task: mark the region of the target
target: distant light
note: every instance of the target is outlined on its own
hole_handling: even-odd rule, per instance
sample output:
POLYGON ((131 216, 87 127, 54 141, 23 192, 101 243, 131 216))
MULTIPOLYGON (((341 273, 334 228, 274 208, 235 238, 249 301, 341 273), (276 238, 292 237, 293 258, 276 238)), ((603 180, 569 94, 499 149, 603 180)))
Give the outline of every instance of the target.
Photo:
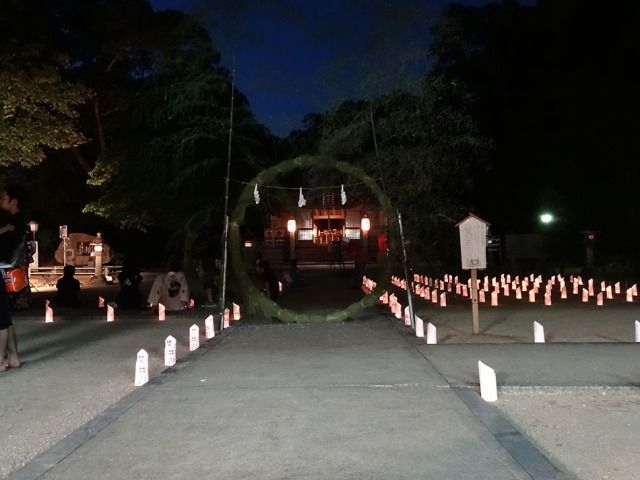
POLYGON ((370 221, 366 214, 365 213, 361 220, 361 227, 362 231, 366 233, 367 232, 370 230, 370 221))
POLYGON ((253 244, 251 240, 245 240, 244 242, 244 246, 245 248, 249 248, 253 247, 253 244))
POLYGON ((293 233, 295 232, 297 227, 295 219, 289 219, 287 223, 287 228, 288 232, 293 233))
POLYGON ((554 222, 555 221, 555 217, 550 213, 544 213, 539 216, 540 221, 544 224, 549 224, 554 222))

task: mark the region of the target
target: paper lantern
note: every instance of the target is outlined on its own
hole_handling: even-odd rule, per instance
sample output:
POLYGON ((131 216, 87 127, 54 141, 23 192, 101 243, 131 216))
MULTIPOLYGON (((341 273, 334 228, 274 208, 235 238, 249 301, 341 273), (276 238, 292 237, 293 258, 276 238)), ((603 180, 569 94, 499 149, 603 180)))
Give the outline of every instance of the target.
POLYGON ((205 320, 205 333, 206 339, 210 339, 214 337, 215 335, 214 320, 212 315, 209 315, 205 320))
POLYGON ((481 397, 487 402, 492 402, 497 401, 497 384, 495 370, 478 360, 479 377, 480 383, 481 397))
POLYGON ((199 338, 199 327, 195 324, 190 327, 189 332, 189 347, 190 351, 193 351, 198 349, 200 345, 199 338))
POLYGON ((424 324, 423 320, 419 317, 415 315, 415 329, 416 337, 421 338, 425 337, 424 336, 424 324))
POLYGON ((534 343, 545 343, 544 327, 538 322, 534 320, 533 324, 534 328, 534 343))
POLYGON ((437 329, 430 321, 427 325, 427 344, 437 344, 437 329))
POLYGON ((491 293, 491 306, 498 306, 498 293, 494 291, 494 292, 491 293))
POLYGON ((165 366, 171 366, 175 365, 176 361, 176 339, 170 335, 166 337, 165 342, 164 358, 165 366))
POLYGON ((229 328, 230 324, 230 312, 228 308, 225 308, 223 314, 223 319, 224 329, 229 328))
POLYGON ((149 381, 148 358, 148 354, 143 348, 137 354, 135 373, 135 377, 134 382, 135 386, 141 386, 145 384, 149 381))
POLYGON ((49 300, 45 300, 45 323, 51 323, 54 321, 53 318, 53 311, 51 307, 50 306, 50 302, 49 300))

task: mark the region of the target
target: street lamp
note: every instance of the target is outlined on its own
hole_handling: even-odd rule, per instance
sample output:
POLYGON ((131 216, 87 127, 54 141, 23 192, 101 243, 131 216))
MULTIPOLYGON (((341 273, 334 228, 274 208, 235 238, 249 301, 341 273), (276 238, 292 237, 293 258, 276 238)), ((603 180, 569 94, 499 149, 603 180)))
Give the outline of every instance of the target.
POLYGON ((361 220, 361 225, 363 245, 363 249, 365 258, 368 258, 368 233, 370 229, 370 220, 365 212, 361 220))
POLYGON ((68 226, 66 225, 60 225, 59 228, 59 237, 63 242, 63 266, 66 266, 67 262, 67 248, 68 230, 68 226))
POLYGON ((287 225, 287 229, 290 234, 290 259, 291 259, 295 258, 295 234, 297 226, 296 224, 296 220, 292 218, 288 220, 287 225))
POLYGON ((34 242, 35 240, 37 230, 38 232, 39 224, 34 220, 33 220, 28 223, 30 231, 31 231, 34 242))
POLYGON ((94 267, 95 265, 94 274, 95 278, 102 278, 102 264, 103 244, 103 240, 99 231, 97 235, 91 243, 90 245, 92 249, 91 256, 95 257, 94 258, 94 267))
POLYGON ((31 257, 32 261, 28 266, 29 273, 32 268, 39 268, 38 243, 36 240, 36 232, 38 231, 39 225, 36 221, 32 220, 28 224, 31 232, 34 245, 34 251, 31 257))
POLYGON ((548 212, 545 212, 541 214, 540 213, 539 218, 540 222, 546 225, 550 224, 555 222, 556 218, 555 217, 552 213, 548 212))

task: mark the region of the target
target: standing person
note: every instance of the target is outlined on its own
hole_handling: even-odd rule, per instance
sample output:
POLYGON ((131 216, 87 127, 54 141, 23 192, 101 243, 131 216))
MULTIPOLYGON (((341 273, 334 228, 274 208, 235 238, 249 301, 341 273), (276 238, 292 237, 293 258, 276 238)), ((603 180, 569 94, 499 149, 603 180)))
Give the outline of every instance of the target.
POLYGON ((358 288, 362 284, 362 280, 365 273, 365 269, 367 260, 363 246, 360 240, 353 240, 349 242, 347 251, 354 261, 354 276, 352 282, 352 288, 358 288))
POLYGON ((300 270, 297 264, 297 259, 293 257, 290 261, 290 265, 289 269, 287 273, 287 279, 289 286, 296 287, 304 286, 304 282, 303 282, 300 270))
MULTIPOLYGON (((12 185, 4 188, 0 194, 0 210, 9 216, 5 226, 0 231, 0 263, 11 263, 15 261, 17 251, 22 248, 27 228, 23 213, 23 209, 27 200, 26 190, 21 187, 12 185)), ((9 367, 17 368, 22 365, 18 354, 16 333, 12 322, 8 295, 4 285, 0 285, 0 373, 5 372, 9 367)))
POLYGON ((330 268, 333 269, 335 265, 335 267, 343 271, 345 267, 344 265, 343 250, 343 243, 347 244, 349 239, 344 239, 341 236, 331 243, 331 259, 330 268))
POLYGON ((267 297, 273 301, 276 302, 279 296, 279 283, 275 275, 271 270, 269 262, 266 260, 261 260, 258 265, 257 268, 258 273, 260 273, 263 286, 263 290, 267 297))
POLYGON ((128 309, 140 308, 142 305, 142 293, 140 289, 140 285, 143 278, 134 261, 131 257, 127 256, 124 261, 122 270, 118 275, 118 281, 120 286, 120 290, 116 298, 117 307, 128 309))
POLYGON ((205 296, 205 303, 201 306, 206 307, 212 307, 216 305, 216 300, 219 294, 220 276, 220 272, 216 264, 216 259, 214 259, 212 255, 205 255, 201 262, 201 274, 203 289, 205 296))

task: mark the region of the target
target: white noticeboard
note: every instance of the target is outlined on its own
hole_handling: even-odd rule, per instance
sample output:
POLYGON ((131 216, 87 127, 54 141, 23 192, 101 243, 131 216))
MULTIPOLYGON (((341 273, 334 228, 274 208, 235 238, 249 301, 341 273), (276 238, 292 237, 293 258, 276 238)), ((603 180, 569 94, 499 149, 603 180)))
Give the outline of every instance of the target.
POLYGON ((460 236, 461 257, 462 269, 466 270, 473 269, 485 269, 487 264, 486 255, 486 242, 488 227, 488 223, 474 216, 469 216, 458 224, 460 236))

